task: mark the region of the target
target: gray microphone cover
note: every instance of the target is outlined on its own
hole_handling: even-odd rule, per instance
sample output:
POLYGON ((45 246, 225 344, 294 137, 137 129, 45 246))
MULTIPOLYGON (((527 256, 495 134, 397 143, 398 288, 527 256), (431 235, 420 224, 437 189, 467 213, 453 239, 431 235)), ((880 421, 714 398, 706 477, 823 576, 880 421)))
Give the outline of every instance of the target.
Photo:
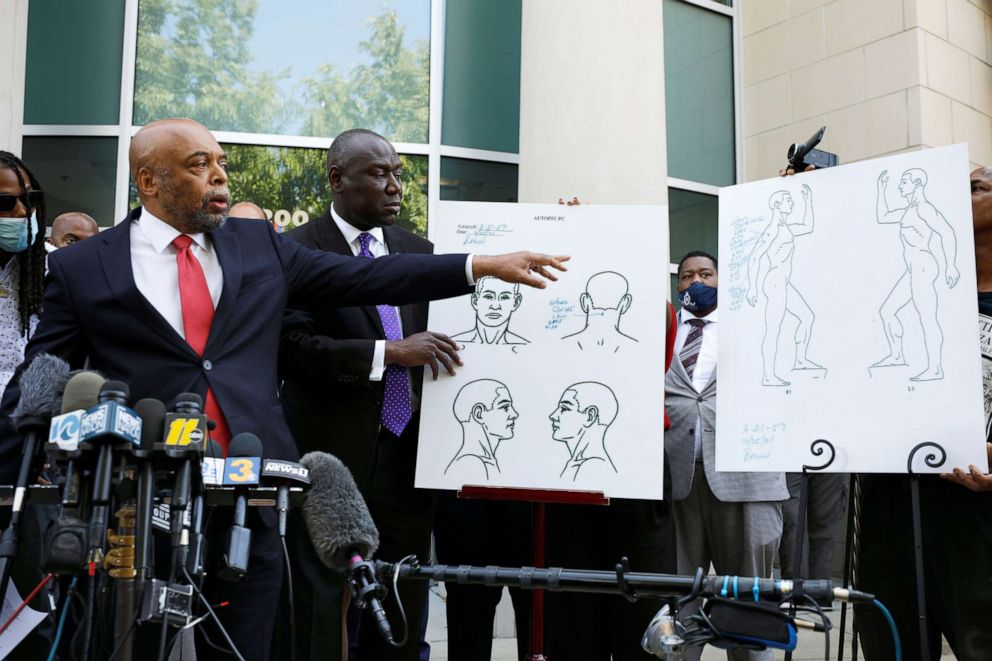
POLYGON ((302 514, 318 556, 325 565, 335 571, 345 572, 351 564, 351 555, 357 553, 367 560, 379 546, 379 535, 366 505, 348 468, 335 456, 322 452, 311 452, 302 457, 300 463, 309 469, 311 482, 309 494, 302 507, 302 514))
POLYGON ((19 429, 24 425, 47 425, 51 418, 59 413, 60 396, 66 387, 70 369, 68 364, 62 359, 47 353, 38 355, 22 373, 19 380, 20 390, 20 398, 12 415, 14 426, 19 429))
POLYGON ((100 391, 106 379, 97 372, 86 370, 75 373, 68 381, 66 385, 61 405, 61 414, 80 409, 88 409, 98 404, 100 391))
POLYGON ((155 443, 162 441, 165 417, 167 412, 164 403, 157 399, 151 398, 144 398, 135 403, 134 410, 142 420, 141 439, 140 450, 153 451, 155 443))
POLYGON ((263 453, 262 443, 258 436, 249 432, 241 432, 233 437, 228 446, 228 457, 261 457, 263 453))

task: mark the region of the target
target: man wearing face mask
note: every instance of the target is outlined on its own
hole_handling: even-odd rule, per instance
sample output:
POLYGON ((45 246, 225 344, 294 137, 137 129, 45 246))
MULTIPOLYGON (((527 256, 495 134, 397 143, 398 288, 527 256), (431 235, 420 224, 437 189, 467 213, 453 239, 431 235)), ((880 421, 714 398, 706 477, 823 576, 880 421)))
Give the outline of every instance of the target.
MULTIPOLYGON (((717 574, 770 577, 782 532, 782 502, 789 497, 784 473, 717 472, 715 464, 716 380, 717 342, 717 259, 706 252, 692 251, 681 260, 678 270, 678 292, 682 308, 678 315, 674 358, 666 378, 666 406, 672 428, 665 434, 666 466, 670 470, 678 553, 678 574, 692 574, 698 566, 708 572, 711 562, 717 574)), ((772 651, 763 652, 729 651, 728 658, 734 661, 772 659, 772 651)), ((701 647, 685 654, 686 659, 699 659, 701 647)))
POLYGON ((45 263, 44 237, 45 217, 44 197, 38 182, 21 160, 8 152, 0 151, 0 396, 23 358, 25 346, 37 323, 44 289, 45 263))

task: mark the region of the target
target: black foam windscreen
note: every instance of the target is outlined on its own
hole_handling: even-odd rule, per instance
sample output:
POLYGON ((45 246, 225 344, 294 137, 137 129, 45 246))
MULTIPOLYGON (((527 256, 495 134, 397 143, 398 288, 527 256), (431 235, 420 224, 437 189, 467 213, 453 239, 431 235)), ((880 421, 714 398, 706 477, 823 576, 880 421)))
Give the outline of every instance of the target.
POLYGON ((164 403, 157 399, 151 398, 144 398, 135 403, 134 410, 142 420, 140 449, 148 451, 154 450, 154 444, 161 441, 163 432, 166 410, 164 403))
MULTIPOLYGON (((210 438, 207 442, 204 453, 204 457, 211 458, 223 458, 223 450, 220 444, 216 441, 210 438)), ((240 456, 247 456, 245 455, 237 455, 240 456)))
POLYGON ((367 507, 348 468, 335 456, 322 452, 312 452, 305 455, 299 462, 310 470, 310 491, 302 507, 302 513, 317 555, 325 565, 334 570, 344 572, 351 564, 351 557, 356 553, 364 558, 370 557, 379 546, 379 535, 367 507))
POLYGON ((243 432, 234 436, 231 440, 228 447, 228 456, 249 457, 261 457, 263 453, 262 443, 258 436, 249 432, 243 432))
POLYGON ((43 426, 48 424, 53 416, 60 412, 60 396, 66 388, 70 369, 68 363, 53 355, 44 353, 38 355, 22 373, 19 380, 20 390, 20 398, 12 415, 12 421, 18 430, 27 425, 43 426))
POLYGON ((99 373, 87 370, 78 372, 69 379, 65 386, 61 406, 61 413, 66 413, 80 409, 85 410, 97 405, 101 389, 106 380, 99 373))

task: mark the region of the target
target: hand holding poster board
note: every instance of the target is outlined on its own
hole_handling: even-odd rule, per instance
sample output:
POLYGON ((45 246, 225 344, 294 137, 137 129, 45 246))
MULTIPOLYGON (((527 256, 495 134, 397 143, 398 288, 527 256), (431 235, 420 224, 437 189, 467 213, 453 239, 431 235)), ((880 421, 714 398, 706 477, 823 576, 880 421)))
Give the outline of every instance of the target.
POLYGON ((669 285, 667 207, 654 206, 572 206, 442 202, 431 229, 437 252, 503 253, 524 248, 573 256, 565 273, 543 290, 507 284, 494 278, 480 278, 472 295, 431 304, 428 328, 449 335, 463 347, 460 353, 464 364, 453 378, 445 373, 435 382, 428 371, 424 383, 416 487, 458 489, 465 485, 603 491, 607 497, 660 499, 662 495, 664 364, 666 302, 669 285))
POLYGON ((731 332, 721 333, 718 364, 721 395, 717 399, 717 468, 726 471, 799 471, 804 464, 819 464, 809 452, 814 439, 828 439, 838 452, 829 470, 843 472, 905 472, 908 454, 917 443, 937 442, 947 450, 946 467, 985 462, 985 431, 968 161, 964 145, 904 154, 819 171, 725 188, 720 191, 720 319, 731 332))

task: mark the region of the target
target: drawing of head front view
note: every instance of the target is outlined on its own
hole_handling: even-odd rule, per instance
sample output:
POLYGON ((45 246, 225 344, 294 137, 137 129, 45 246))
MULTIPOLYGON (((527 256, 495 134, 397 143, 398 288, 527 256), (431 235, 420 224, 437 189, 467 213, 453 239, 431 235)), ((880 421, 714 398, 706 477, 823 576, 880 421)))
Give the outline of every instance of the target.
POLYGON ((454 340, 465 343, 522 345, 530 342, 526 339, 509 331, 508 326, 512 315, 521 305, 523 298, 517 284, 510 284, 486 275, 477 281, 475 291, 470 298, 476 317, 475 328, 452 336, 454 340))
POLYGON ((619 273, 608 271, 597 273, 588 279, 585 290, 580 296, 579 302, 582 310, 585 314, 585 327, 581 330, 561 339, 573 339, 581 350, 605 350, 612 353, 637 340, 621 331, 619 327, 621 318, 630 308, 632 300, 627 279, 619 273))
POLYGON ((879 309, 879 313, 889 353, 869 368, 869 374, 876 368, 907 366, 907 361, 903 345, 904 328, 897 314, 911 302, 916 310, 922 331, 927 364, 923 371, 910 378, 911 381, 941 380, 944 376, 942 361, 943 332, 939 320, 938 307, 943 287, 938 290, 937 283, 941 275, 948 288, 953 288, 961 277, 956 265, 958 246, 954 229, 941 212, 927 199, 925 191, 928 181, 927 171, 917 168, 909 168, 902 173, 898 187, 899 195, 906 200, 906 206, 890 210, 886 196, 886 189, 889 177, 887 171, 881 171, 877 181, 876 217, 879 224, 898 224, 905 268, 879 309))
POLYGON ((581 468, 588 463, 607 466, 615 473, 616 468, 605 446, 605 436, 609 427, 617 417, 619 406, 615 395, 609 387, 597 382, 581 382, 568 386, 563 392, 555 409, 549 416, 554 440, 565 444, 569 452, 569 457, 559 476, 576 480, 581 468))
POLYGON ((477 465, 482 468, 487 480, 492 472, 500 473, 500 469, 496 455, 500 442, 513 437, 515 422, 519 415, 513 406, 512 397, 506 385, 499 381, 490 379, 482 379, 468 383, 459 390, 453 402, 453 412, 462 429, 461 445, 445 469, 445 475, 457 464, 469 466, 473 471, 477 465))

